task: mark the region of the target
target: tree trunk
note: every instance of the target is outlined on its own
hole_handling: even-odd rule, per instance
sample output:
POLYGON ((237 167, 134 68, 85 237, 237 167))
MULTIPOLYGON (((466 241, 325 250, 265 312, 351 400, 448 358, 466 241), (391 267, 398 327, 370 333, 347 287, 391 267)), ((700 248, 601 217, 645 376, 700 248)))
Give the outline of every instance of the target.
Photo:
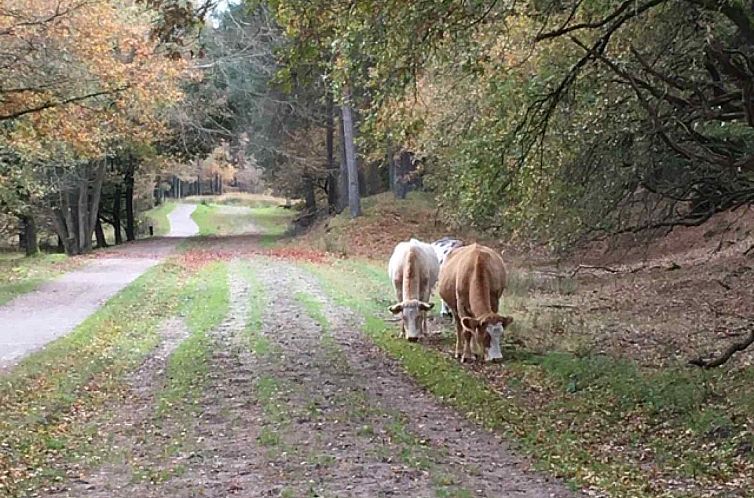
POLYGON ((65 208, 53 209, 53 221, 57 235, 58 233, 59 245, 67 255, 75 255, 75 247, 73 243, 73 239, 69 238, 68 232, 67 217, 64 212, 65 208))
POLYGON ((335 132, 334 125, 334 109, 332 93, 328 91, 326 97, 326 142, 327 164, 327 182, 328 212, 333 215, 338 209, 338 175, 338 171, 335 165, 334 148, 334 136, 335 132))
POLYGON ((113 207, 113 225, 115 236, 115 244, 117 245, 122 244, 121 221, 121 213, 122 197, 121 186, 117 185, 114 192, 113 207))
POLYGON ((134 194, 134 178, 133 163, 131 162, 124 178, 125 188, 126 225, 125 232, 126 230, 126 237, 127 241, 135 241, 135 224, 133 200, 134 194))
POLYGON ((312 213, 316 211, 316 199, 314 187, 314 182, 311 176, 308 172, 305 172, 303 179, 304 196, 305 204, 305 208, 308 213, 312 213))
POLYGON ((97 244, 97 248, 104 248, 108 247, 100 219, 98 218, 95 225, 95 233, 97 244))
POLYGON ((346 87, 345 101, 342 106, 342 110, 344 130, 345 154, 348 174, 348 185, 349 207, 351 217, 354 218, 361 215, 360 197, 359 189, 358 170, 356 160, 356 153, 354 139, 354 128, 350 98, 350 91, 346 87))
POLYGON ((201 164, 199 160, 199 159, 196 160, 197 174, 197 188, 196 195, 201 195, 201 176, 200 172, 201 164))
POLYGON ((394 153, 392 143, 388 138, 387 149, 386 153, 389 177, 389 188, 394 194, 397 198, 396 183, 396 162, 394 157, 394 153))
POLYGON ((340 125, 340 168, 338 182, 338 213, 342 212, 348 205, 348 170, 346 161, 345 146, 345 137, 342 117, 341 116, 340 125))
POLYGON ((156 183, 155 202, 158 206, 162 204, 164 200, 164 192, 162 188, 162 180, 160 175, 158 175, 156 179, 156 183))
POLYGON ((55 229, 62 243, 65 253, 69 255, 75 255, 79 253, 78 234, 78 230, 74 218, 73 211, 76 197, 71 190, 66 189, 59 192, 58 196, 59 206, 53 209, 53 221, 55 229))
POLYGON ((88 176, 89 170, 87 166, 84 179, 80 180, 77 188, 78 198, 76 205, 77 209, 76 211, 77 219, 78 235, 79 253, 86 252, 92 248, 91 233, 88 229, 88 220, 89 220, 87 208, 88 204, 88 176), (89 234, 89 238, 87 241, 87 234, 89 234))
POLYGON ((37 236, 36 222, 33 216, 26 214, 19 216, 21 223, 21 229, 19 239, 21 247, 20 248, 25 251, 26 256, 32 256, 37 254, 39 250, 37 236))
POLYGON ((411 153, 407 151, 403 151, 400 155, 398 165, 398 170, 396 173, 396 178, 395 197, 401 199, 405 199, 408 191, 408 177, 411 171, 412 163, 412 157, 411 153))
MULTIPOLYGON (((99 224, 99 207, 103 182, 105 174, 105 161, 103 160, 97 165, 94 176, 89 201, 84 203, 83 208, 85 211, 85 215, 89 215, 86 224, 86 229, 84 249, 88 251, 92 249, 92 233, 99 224)), ((107 246, 104 243, 101 247, 107 246)))
POLYGON ((62 195, 64 204, 63 213, 65 221, 64 227, 65 226, 67 231, 63 233, 64 242, 66 246, 66 251, 68 255, 74 255, 79 254, 78 230, 74 213, 75 207, 75 197, 72 191, 65 190, 62 195))

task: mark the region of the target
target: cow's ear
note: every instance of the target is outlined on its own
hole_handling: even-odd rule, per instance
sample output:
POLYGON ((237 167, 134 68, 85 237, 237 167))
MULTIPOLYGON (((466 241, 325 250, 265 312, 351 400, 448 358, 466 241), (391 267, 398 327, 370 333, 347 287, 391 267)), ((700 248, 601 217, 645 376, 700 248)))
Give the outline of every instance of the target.
POLYGON ((431 303, 420 302, 419 305, 420 309, 427 311, 431 310, 434 306, 434 303, 430 302, 431 303))
POLYGON ((402 312, 403 308, 402 302, 389 307, 389 311, 394 314, 396 314, 402 312))
POLYGON ((466 329, 470 331, 472 331, 476 330, 476 329, 479 324, 479 322, 475 319, 471 317, 464 317, 461 319, 461 323, 464 329, 466 329))
POLYGON ((513 317, 509 316, 505 316, 502 320, 503 327, 507 327, 506 328, 514 321, 513 317))

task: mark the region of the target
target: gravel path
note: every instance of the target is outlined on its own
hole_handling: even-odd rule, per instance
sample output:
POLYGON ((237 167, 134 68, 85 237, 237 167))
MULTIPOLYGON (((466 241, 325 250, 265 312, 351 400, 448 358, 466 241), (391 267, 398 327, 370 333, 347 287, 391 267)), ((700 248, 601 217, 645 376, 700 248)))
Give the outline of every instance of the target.
POLYGON ((189 237, 198 235, 199 231, 199 227, 198 226, 191 217, 196 208, 196 204, 179 204, 168 214, 168 218, 171 228, 168 237, 189 237))
MULTIPOLYGON (((152 239, 127 244, 96 254, 96 258, 83 267, 43 284, 36 290, 20 296, 0 307, 0 368, 9 368, 29 353, 39 349, 49 342, 70 332, 105 303, 111 297, 170 254, 178 243, 177 239, 152 239)), ((183 237, 198 234, 198 228, 191 218, 195 205, 179 204, 169 216, 171 227, 170 237, 183 237)))

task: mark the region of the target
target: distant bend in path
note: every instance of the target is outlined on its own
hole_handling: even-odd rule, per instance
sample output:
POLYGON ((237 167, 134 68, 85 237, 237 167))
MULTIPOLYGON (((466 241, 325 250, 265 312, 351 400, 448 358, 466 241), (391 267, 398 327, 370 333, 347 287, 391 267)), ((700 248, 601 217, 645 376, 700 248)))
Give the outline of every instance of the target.
POLYGON ((166 237, 189 237, 199 235, 199 228, 195 221, 191 217, 196 208, 196 204, 189 204, 179 203, 168 215, 168 220, 170 224, 170 230, 166 237))

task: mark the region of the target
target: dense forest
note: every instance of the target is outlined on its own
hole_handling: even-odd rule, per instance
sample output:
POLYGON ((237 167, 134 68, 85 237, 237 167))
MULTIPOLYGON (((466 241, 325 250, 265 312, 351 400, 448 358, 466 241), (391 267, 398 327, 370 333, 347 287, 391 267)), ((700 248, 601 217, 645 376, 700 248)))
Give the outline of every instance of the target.
POLYGON ((5 233, 19 232, 29 254, 36 250, 37 230, 55 233, 68 254, 89 251, 95 231, 103 245, 102 224, 111 225, 118 241, 137 237, 138 213, 168 195, 219 191, 236 182, 304 199, 308 214, 341 211, 348 203, 352 216, 359 215, 359 196, 393 188, 400 197, 410 184, 433 192, 446 218, 487 232, 550 242, 555 248, 612 234, 701 224, 716 213, 748 205, 754 197, 754 106, 752 102, 754 23, 750 3, 731 0, 649 0, 645 2, 541 1, 346 2, 281 0, 197 6, 171 1, 12 0, 4 2, 0 12, 0 121, 0 209, 5 233))

